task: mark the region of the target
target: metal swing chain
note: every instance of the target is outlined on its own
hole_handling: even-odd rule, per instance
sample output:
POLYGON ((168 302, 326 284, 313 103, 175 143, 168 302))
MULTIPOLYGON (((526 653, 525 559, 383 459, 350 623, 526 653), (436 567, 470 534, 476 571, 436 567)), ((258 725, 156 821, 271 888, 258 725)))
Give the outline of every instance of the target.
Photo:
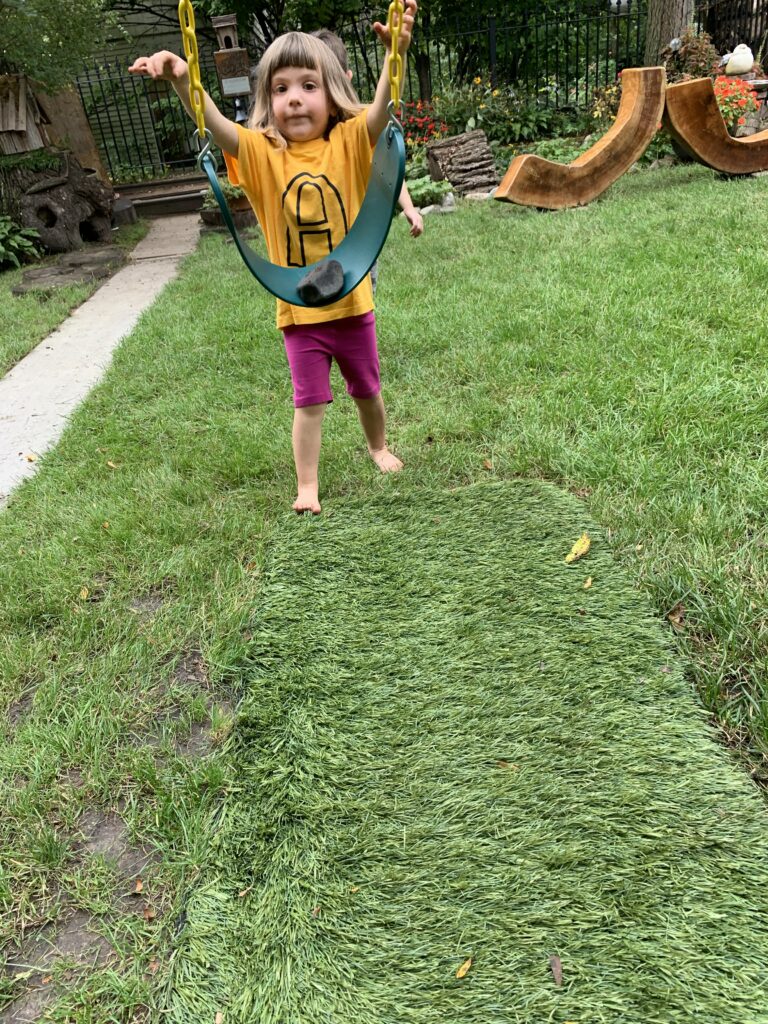
MULTIPOLYGON (((205 125, 205 95, 201 82, 198 49, 195 31, 195 20, 194 11, 190 0, 179 0, 178 14, 184 49, 189 71, 189 93, 190 103, 197 126, 194 136, 200 147, 197 161, 199 166, 203 159, 211 150, 212 135, 205 125)), ((211 154, 215 166, 215 157, 211 154)))
POLYGON ((403 0, 392 0, 388 12, 388 28, 390 36, 391 46, 390 53, 388 57, 388 76, 391 97, 388 107, 389 116, 402 130, 402 126, 398 118, 402 118, 404 109, 401 97, 401 91, 403 72, 403 60, 399 50, 399 39, 403 23, 404 9, 403 0))

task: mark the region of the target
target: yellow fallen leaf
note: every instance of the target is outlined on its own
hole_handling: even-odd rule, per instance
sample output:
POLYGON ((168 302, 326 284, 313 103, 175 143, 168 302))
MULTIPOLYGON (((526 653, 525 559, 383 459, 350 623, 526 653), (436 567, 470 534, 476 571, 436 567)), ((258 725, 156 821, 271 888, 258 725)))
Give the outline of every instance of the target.
POLYGON ((456 973, 456 978, 461 979, 465 977, 469 971, 472 965, 472 958, 470 957, 460 966, 456 973))
POLYGON ((25 456, 26 461, 33 463, 38 461, 39 456, 34 453, 30 453, 25 456))
POLYGON ((155 919, 157 915, 155 910, 150 907, 145 907, 143 914, 145 921, 149 922, 155 919))
POLYGON ((138 894, 142 893, 143 889, 143 881, 141 878, 137 878, 135 882, 134 893, 138 894))
POLYGON ((590 576, 588 577, 587 577, 583 585, 583 589, 587 590, 591 588, 592 584, 593 581, 591 576, 590 576))
POLYGON ((89 595, 89 591, 87 587, 83 587, 80 592, 79 596, 81 600, 86 600, 89 595))
POLYGON ((584 533, 574 544, 570 552, 565 558, 565 562, 570 564, 576 561, 585 555, 590 550, 591 542, 588 534, 584 533))
POLYGON ((222 1011, 217 1011, 215 1017, 215 1024, 223 1024, 224 1020, 224 1015, 222 1011))
POLYGON ((358 886, 354 886, 350 889, 350 893, 354 894, 360 891, 360 887, 358 886))
POLYGON ((109 468, 116 469, 117 465, 113 462, 111 461, 107 461, 107 463, 106 463, 109 468))
POLYGON ((105 531, 109 529, 110 525, 109 521, 105 521, 102 523, 102 527, 105 531))

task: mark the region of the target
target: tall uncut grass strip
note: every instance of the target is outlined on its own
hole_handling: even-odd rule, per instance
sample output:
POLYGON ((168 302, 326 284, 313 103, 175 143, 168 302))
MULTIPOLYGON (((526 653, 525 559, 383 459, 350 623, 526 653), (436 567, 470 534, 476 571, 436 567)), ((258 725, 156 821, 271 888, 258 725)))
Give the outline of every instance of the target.
POLYGON ((167 1020, 224 1020, 228 1024, 544 1024, 673 1024, 765 1024, 768 1020, 768 845, 765 808, 752 785, 718 745, 672 651, 668 632, 618 567, 577 501, 546 483, 519 481, 340 503, 320 519, 284 517, 276 529, 254 618, 253 650, 233 744, 237 785, 222 809, 213 870, 189 900, 175 960, 175 978, 167 1020), (569 565, 564 558, 586 529, 593 538, 590 552, 569 565))

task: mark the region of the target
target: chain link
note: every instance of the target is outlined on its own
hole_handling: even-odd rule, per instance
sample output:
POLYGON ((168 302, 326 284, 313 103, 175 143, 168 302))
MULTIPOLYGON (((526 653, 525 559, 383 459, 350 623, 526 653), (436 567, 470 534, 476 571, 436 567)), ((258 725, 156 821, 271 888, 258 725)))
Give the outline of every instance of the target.
POLYGON ((391 43, 391 47, 388 62, 388 77, 390 86, 391 100, 395 110, 400 110, 403 61, 399 51, 399 38, 403 23, 404 7, 403 0, 392 0, 388 13, 388 27, 391 43))
POLYGON ((190 0, 180 0, 178 7, 178 14, 185 54, 189 70, 189 90, 190 102, 197 126, 198 138, 204 138, 206 133, 204 111, 205 104, 204 93, 200 78, 199 56, 195 31, 195 22, 194 11, 190 0))

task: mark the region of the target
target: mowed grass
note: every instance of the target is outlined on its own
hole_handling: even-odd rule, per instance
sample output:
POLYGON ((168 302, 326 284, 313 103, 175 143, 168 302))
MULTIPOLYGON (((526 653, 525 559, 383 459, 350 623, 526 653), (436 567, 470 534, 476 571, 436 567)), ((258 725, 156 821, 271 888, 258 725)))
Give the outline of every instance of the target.
MULTIPOLYGON (((0 375, 4 374, 62 322, 70 313, 93 293, 102 282, 98 281, 58 288, 40 289, 16 297, 11 291, 21 280, 25 272, 31 268, 55 263, 59 257, 49 256, 33 264, 6 270, 0 273, 0 375)), ((126 249, 132 249, 147 232, 149 226, 146 221, 131 225, 124 225, 114 232, 114 243, 126 249)))
MULTIPOLYGON (((290 382, 270 299, 255 286, 224 239, 209 238, 120 349, 107 379, 78 412, 60 445, 0 517, 0 690, 8 713, 1 755, 0 918, 5 942, 79 906, 93 913, 119 953, 119 970, 83 971, 60 999, 60 1020, 129 1020, 145 1006, 165 1006, 178 909, 208 876, 218 805, 238 788, 237 773, 217 745, 203 761, 180 755, 173 741, 209 717, 217 742, 227 736, 230 702, 250 658, 267 539, 293 498, 290 382), (91 807, 118 808, 136 840, 159 850, 144 890, 158 916, 120 916, 114 907, 114 877, 79 847, 79 814, 91 807), (205 681, 191 684, 177 666, 198 649, 206 664, 205 681), (162 743, 148 742, 160 727, 162 743)), ((677 168, 628 176, 587 209, 549 215, 489 202, 428 220, 426 236, 414 242, 398 219, 382 258, 377 319, 392 443, 408 465, 399 481, 379 477, 365 454, 353 409, 336 377, 337 401, 326 419, 321 471, 325 511, 349 497, 375 502, 393 488, 426 494, 482 480, 537 476, 577 492, 610 538, 612 551, 662 617, 673 613, 693 685, 725 732, 758 759, 768 740, 766 689, 766 347, 760 299, 768 262, 764 247, 768 179, 725 181, 700 168, 677 168)))

